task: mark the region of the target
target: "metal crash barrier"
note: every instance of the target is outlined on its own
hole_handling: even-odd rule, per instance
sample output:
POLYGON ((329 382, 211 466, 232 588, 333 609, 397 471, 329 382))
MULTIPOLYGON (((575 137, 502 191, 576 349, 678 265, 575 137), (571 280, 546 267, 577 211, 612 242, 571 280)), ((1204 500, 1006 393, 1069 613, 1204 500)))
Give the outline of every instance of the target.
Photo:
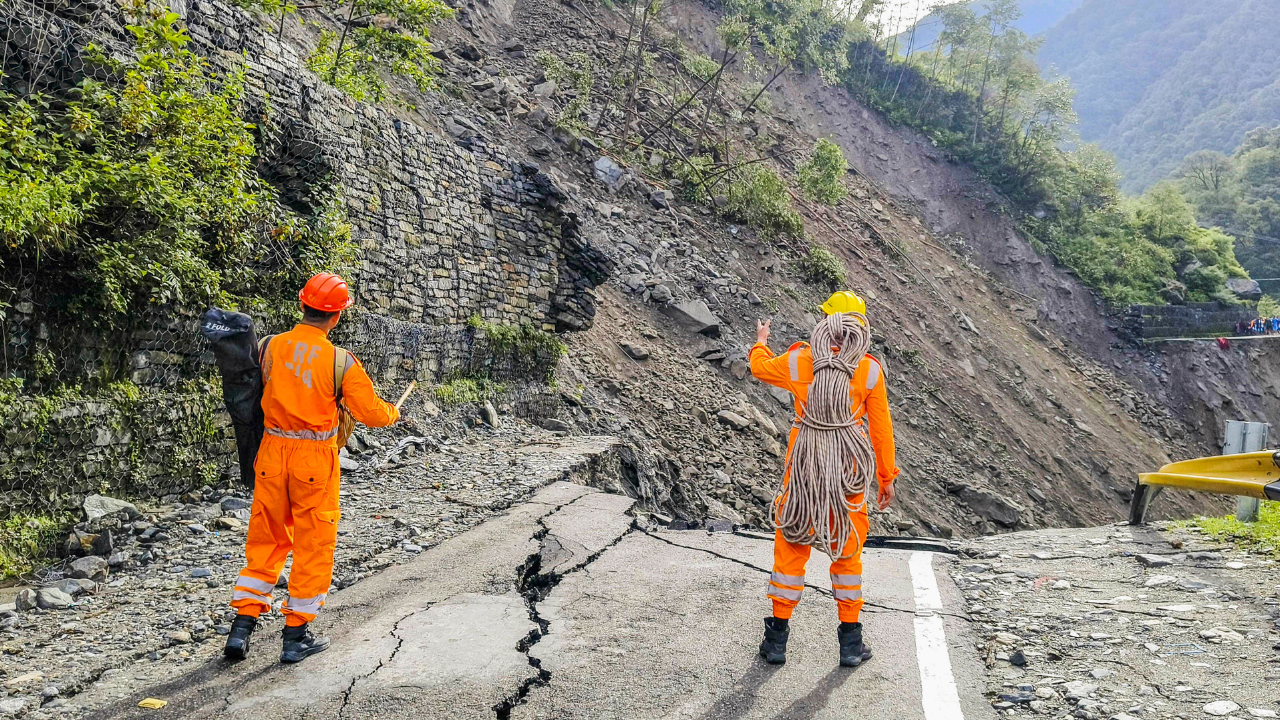
POLYGON ((1280 451, 1261 451, 1193 459, 1164 465, 1158 472, 1141 474, 1131 502, 1129 523, 1134 525, 1143 524, 1149 502, 1165 487, 1251 498, 1280 501, 1280 451))

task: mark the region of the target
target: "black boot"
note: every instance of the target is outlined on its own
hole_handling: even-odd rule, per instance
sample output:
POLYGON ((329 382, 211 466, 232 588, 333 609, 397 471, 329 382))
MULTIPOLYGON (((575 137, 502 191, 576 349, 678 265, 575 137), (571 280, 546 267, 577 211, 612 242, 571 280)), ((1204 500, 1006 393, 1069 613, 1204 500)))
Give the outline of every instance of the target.
POLYGON ((862 633, 862 627, 860 622, 850 623, 841 622, 838 629, 838 635, 840 662, 842 666, 856 667, 872 657, 871 649, 863 642, 862 633))
POLYGON ((234 661, 243 660, 248 654, 250 642, 250 637, 257 625, 257 617, 242 614, 237 616, 233 622, 224 650, 224 657, 234 661))
POLYGON ((327 638, 317 638, 309 632, 308 625, 294 627, 286 626, 283 631, 283 648, 281 656, 281 663, 297 663, 311 655, 316 654, 328 649, 330 642, 327 638))
POLYGON ((759 653, 769 664, 785 664, 786 660, 785 654, 789 633, 789 620, 772 617, 768 617, 764 619, 765 627, 764 638, 759 649, 759 653))

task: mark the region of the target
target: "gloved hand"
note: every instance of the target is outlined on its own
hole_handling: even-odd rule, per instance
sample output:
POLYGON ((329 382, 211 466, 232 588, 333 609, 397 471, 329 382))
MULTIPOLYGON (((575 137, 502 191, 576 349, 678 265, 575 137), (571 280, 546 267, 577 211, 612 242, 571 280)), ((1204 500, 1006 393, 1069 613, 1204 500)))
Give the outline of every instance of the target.
POLYGON ((895 483, 892 482, 887 484, 880 484, 878 492, 878 509, 882 511, 886 510, 891 504, 896 496, 895 483))

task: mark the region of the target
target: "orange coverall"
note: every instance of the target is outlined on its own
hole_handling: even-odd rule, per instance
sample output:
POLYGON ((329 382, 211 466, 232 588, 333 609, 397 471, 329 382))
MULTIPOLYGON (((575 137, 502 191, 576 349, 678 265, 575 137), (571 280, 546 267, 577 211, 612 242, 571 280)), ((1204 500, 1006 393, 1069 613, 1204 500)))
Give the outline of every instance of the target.
MULTIPOLYGON (((246 544, 246 566, 236 580, 231 603, 238 613, 257 616, 271 607, 272 593, 290 550, 294 557, 286 601, 282 609, 288 626, 299 626, 314 619, 325 600, 331 582, 339 516, 338 411, 334 385, 335 347, 318 327, 300 324, 290 331, 270 338, 263 361, 265 434, 255 462, 255 488, 246 544)), ((399 418, 399 410, 379 398, 363 366, 349 354, 342 386, 344 403, 357 420, 371 427, 389 426, 399 418)))
MULTIPOLYGON (((896 464, 892 425, 882 364, 871 355, 866 355, 859 364, 850 384, 850 401, 856 417, 869 420, 869 435, 876 459, 877 481, 881 487, 890 485, 899 473, 896 464)), ((783 355, 777 356, 764 344, 758 343, 752 347, 749 356, 752 373, 759 380, 793 393, 796 417, 789 436, 787 455, 788 462, 798 433, 799 421, 804 416, 808 389, 813 380, 813 362, 808 343, 797 342, 783 355)), ((861 551, 869 528, 867 509, 864 505, 861 510, 849 513, 855 528, 841 554, 850 556, 834 561, 830 568, 830 578, 841 622, 857 622, 863 604, 861 551)), ((776 530, 773 570, 766 595, 772 600, 774 618, 789 619, 801 598, 805 582, 805 567, 811 553, 811 546, 787 542, 776 530)), ((859 495, 848 499, 855 505, 862 501, 859 495)), ((783 480, 784 489, 789 479, 789 465, 783 480)))

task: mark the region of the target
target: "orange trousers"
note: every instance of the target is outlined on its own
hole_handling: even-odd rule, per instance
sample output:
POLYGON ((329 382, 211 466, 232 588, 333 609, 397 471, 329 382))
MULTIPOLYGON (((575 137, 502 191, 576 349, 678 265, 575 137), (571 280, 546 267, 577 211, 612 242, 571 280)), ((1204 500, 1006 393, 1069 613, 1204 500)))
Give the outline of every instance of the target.
MULTIPOLYGON (((866 506, 859 511, 849 513, 855 527, 842 553, 850 556, 831 562, 830 577, 840 622, 857 622, 863 605, 861 552, 870 526, 866 506)), ((791 543, 784 539, 780 531, 775 531, 773 571, 769 581, 767 595, 772 601, 774 618, 789 619, 801 598, 805 583, 805 569, 812 550, 812 546, 791 543)))
POLYGON ((294 553, 287 598, 281 609, 289 626, 298 626, 313 620, 325 601, 332 577, 338 523, 340 471, 337 449, 333 442, 284 438, 268 434, 264 437, 255 462, 255 489, 245 550, 246 565, 235 582, 231 604, 239 613, 256 616, 271 609, 272 594, 289 553, 294 553))

